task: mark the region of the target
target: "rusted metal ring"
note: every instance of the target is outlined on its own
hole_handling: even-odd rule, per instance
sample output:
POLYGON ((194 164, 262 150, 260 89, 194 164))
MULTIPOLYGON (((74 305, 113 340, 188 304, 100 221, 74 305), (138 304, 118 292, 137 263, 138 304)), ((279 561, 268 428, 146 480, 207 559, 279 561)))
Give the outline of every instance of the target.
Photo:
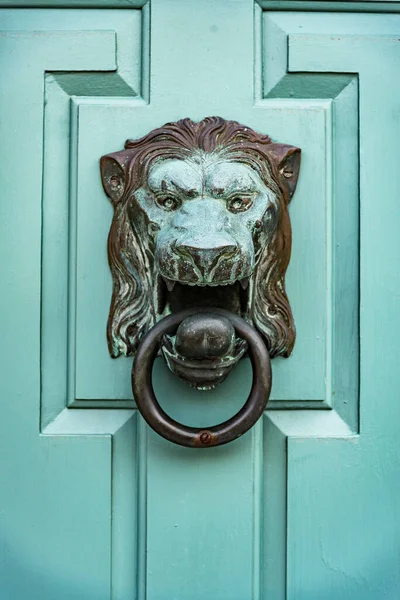
POLYGON ((260 334, 254 329, 242 318, 226 310, 213 308, 198 308, 185 310, 168 316, 156 324, 142 340, 138 348, 132 370, 132 388, 138 409, 151 428, 164 438, 174 443, 188 447, 211 447, 225 444, 241 436, 255 424, 262 414, 268 401, 271 389, 272 379, 270 360, 267 348, 260 334), (176 421, 166 414, 159 404, 155 396, 152 383, 152 367, 164 334, 173 335, 183 319, 200 312, 210 312, 223 315, 230 320, 238 335, 247 342, 249 355, 253 368, 253 377, 252 386, 248 399, 240 410, 231 418, 219 424, 204 428, 198 428, 184 425, 176 421))

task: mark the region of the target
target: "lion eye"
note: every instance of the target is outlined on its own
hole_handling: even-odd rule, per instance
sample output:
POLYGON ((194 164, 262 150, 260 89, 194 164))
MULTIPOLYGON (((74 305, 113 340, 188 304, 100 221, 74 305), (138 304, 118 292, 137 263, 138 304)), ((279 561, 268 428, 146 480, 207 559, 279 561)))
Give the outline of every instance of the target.
POLYGON ((247 210, 252 205, 252 201, 251 197, 236 196, 229 199, 227 205, 228 210, 235 213, 243 212, 247 210))
POLYGON ((156 201, 159 206, 165 210, 170 211, 176 210, 178 207, 180 203, 179 203, 178 199, 172 196, 163 196, 165 197, 160 197, 156 198, 156 201))

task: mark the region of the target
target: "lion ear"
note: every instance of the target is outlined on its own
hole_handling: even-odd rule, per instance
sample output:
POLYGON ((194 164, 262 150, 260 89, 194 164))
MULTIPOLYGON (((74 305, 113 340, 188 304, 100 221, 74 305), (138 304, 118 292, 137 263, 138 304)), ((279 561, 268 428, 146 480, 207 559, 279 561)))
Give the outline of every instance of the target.
POLYGON ((126 165, 131 155, 131 151, 123 151, 113 153, 103 156, 100 160, 100 167, 103 187, 106 194, 111 200, 113 204, 116 204, 122 197, 125 190, 126 181, 125 170, 126 165))
POLYGON ((296 188, 300 167, 301 151, 299 148, 289 145, 272 143, 268 149, 270 154, 271 154, 280 176, 283 185, 287 188, 289 195, 289 199, 291 199, 296 188))

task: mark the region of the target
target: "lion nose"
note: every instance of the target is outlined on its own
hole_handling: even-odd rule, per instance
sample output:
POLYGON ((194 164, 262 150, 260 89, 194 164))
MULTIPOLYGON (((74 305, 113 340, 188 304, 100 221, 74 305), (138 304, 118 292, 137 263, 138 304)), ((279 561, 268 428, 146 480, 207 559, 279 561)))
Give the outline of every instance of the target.
POLYGON ((233 243, 228 243, 211 248, 197 246, 189 244, 181 243, 174 246, 175 253, 182 258, 191 263, 200 271, 202 275, 206 277, 218 263, 224 260, 232 259, 239 251, 238 245, 233 243))

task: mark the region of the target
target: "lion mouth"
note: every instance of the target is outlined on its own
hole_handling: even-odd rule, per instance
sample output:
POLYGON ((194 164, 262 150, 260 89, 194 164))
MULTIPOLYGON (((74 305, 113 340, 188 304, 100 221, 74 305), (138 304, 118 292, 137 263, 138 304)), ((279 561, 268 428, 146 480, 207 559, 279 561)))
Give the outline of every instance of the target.
POLYGON ((246 351, 247 343, 236 336, 232 327, 225 319, 213 313, 213 309, 222 308, 238 315, 248 320, 250 312, 251 287, 248 277, 231 283, 214 283, 210 285, 194 285, 170 280, 159 275, 159 301, 160 317, 187 309, 206 308, 210 311, 191 321, 190 317, 183 321, 175 336, 163 336, 162 353, 170 369, 183 380, 200 390, 212 389, 223 382, 246 351), (216 336, 224 348, 213 346, 216 336), (185 321, 192 323, 185 327, 185 321))
POLYGON ((165 316, 171 313, 175 313, 185 309, 200 307, 221 308, 225 309, 238 315, 245 319, 249 319, 250 309, 250 303, 251 291, 250 278, 246 277, 232 283, 228 282, 213 282, 209 284, 201 283, 195 284, 176 281, 167 278, 160 275, 158 287, 159 307, 159 316, 165 316))
MULTIPOLYGON (((186 285, 190 287, 211 287, 228 286, 236 283, 237 282, 225 281, 221 282, 215 281, 209 282, 178 282, 182 285, 186 285)), ((161 276, 166 286, 169 291, 173 291, 174 288, 178 281, 170 279, 164 276, 161 276)), ((243 290, 247 289, 250 277, 249 276, 238 280, 243 290)))

